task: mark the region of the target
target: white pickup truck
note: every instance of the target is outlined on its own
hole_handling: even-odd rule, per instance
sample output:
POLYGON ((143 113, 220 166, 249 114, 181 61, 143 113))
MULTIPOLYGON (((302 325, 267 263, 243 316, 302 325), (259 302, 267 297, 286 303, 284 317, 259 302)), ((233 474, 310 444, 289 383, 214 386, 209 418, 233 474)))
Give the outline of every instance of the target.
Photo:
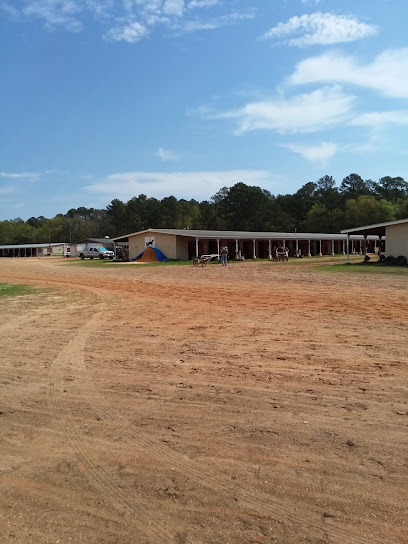
POLYGON ((113 259, 114 257, 114 252, 103 247, 90 247, 82 250, 79 255, 80 259, 84 259, 88 257, 91 259, 98 258, 102 260, 106 258, 113 259))

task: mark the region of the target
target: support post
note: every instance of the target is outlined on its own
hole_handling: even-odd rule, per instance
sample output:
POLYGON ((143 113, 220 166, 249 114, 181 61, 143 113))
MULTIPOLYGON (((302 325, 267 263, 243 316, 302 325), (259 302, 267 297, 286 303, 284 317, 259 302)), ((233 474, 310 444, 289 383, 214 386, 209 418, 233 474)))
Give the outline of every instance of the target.
POLYGON ((332 256, 336 255, 335 254, 335 242, 336 241, 332 240, 332 256))
POLYGON ((349 252, 350 246, 349 248, 350 240, 350 235, 351 234, 347 233, 346 250, 346 263, 348 264, 350 261, 349 256, 349 252))
POLYGON ((365 233, 364 237, 363 248, 364 260, 366 259, 367 253, 367 236, 365 233))
POLYGON ((379 235, 379 243, 378 256, 379 260, 381 260, 382 250, 382 237, 383 236, 379 235))
POLYGON ((319 240, 319 256, 322 256, 322 240, 319 240))
POLYGON ((235 240, 236 246, 236 259, 238 259, 239 251, 239 243, 238 239, 235 240))
POLYGON ((256 256, 256 241, 254 238, 253 243, 253 257, 254 259, 258 258, 256 256))
POLYGON ((196 256, 198 259, 199 255, 199 240, 200 239, 196 238, 196 256))
POLYGON ((308 256, 311 257, 311 242, 312 241, 308 240, 308 256))
POLYGON ((268 255, 270 260, 272 259, 272 255, 271 251, 272 253, 271 245, 272 241, 270 239, 268 242, 268 255))

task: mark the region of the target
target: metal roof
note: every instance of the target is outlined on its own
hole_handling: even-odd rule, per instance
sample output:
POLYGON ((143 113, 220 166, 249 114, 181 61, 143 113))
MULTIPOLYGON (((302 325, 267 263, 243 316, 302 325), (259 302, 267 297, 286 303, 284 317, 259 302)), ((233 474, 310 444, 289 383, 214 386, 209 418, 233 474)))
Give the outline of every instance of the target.
POLYGON ((87 242, 94 243, 102 244, 105 243, 113 243, 113 239, 107 238, 88 238, 75 242, 73 242, 74 245, 84 243, 89 243, 87 242))
POLYGON ((4 245, 0 245, 0 249, 9 249, 40 248, 54 247, 61 246, 67 246, 70 244, 66 243, 43 243, 39 244, 32 244, 4 245))
POLYGON ((389 222, 387 222, 365 226, 342 230, 341 233, 353 233, 362 235, 364 234, 368 234, 380 236, 385 236, 385 227, 389 226, 406 223, 408 222, 408 218, 389 222))
MULTIPOLYGON (((112 241, 122 241, 129 237, 143 234, 150 235, 157 233, 167 234, 192 238, 197 239, 215 239, 226 240, 228 239, 251 240, 255 239, 260 240, 312 240, 346 240, 346 235, 342 234, 310 233, 255 232, 243 231, 227 231, 205 230, 175 229, 149 229, 132 233, 112 239, 112 241)), ((353 239, 361 239, 364 237, 356 235, 351 237, 353 239)))

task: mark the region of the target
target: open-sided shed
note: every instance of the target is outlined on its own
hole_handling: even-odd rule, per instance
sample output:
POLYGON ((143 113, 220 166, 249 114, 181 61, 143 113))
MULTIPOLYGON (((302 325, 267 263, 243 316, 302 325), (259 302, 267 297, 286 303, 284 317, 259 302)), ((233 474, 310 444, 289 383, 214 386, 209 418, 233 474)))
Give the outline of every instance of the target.
POLYGON ((39 243, 35 244, 16 244, 0 245, 0 257, 37 257, 47 255, 53 255, 64 256, 68 254, 69 243, 39 243))
MULTIPOLYGON (((406 257, 408 260, 408 218, 394 221, 375 224, 343 230, 341 232, 347 235, 347 247, 349 250, 349 243, 350 237, 356 235, 363 236, 364 241, 371 237, 377 237, 380 241, 379 247, 381 248, 381 240, 386 239, 385 249, 386 253, 395 257, 402 256, 406 257)), ((349 251, 347 251, 347 261, 348 259, 349 251)))

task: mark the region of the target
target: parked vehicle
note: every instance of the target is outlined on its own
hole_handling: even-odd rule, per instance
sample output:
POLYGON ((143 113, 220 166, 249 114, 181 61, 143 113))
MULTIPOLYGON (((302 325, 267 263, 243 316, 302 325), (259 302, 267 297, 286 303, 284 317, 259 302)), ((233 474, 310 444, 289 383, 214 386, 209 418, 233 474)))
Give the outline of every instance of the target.
POLYGON ((79 255, 81 260, 82 260, 88 257, 91 259, 98 258, 102 260, 106 258, 113 259, 114 257, 114 252, 103 247, 90 247, 82 250, 79 255))

